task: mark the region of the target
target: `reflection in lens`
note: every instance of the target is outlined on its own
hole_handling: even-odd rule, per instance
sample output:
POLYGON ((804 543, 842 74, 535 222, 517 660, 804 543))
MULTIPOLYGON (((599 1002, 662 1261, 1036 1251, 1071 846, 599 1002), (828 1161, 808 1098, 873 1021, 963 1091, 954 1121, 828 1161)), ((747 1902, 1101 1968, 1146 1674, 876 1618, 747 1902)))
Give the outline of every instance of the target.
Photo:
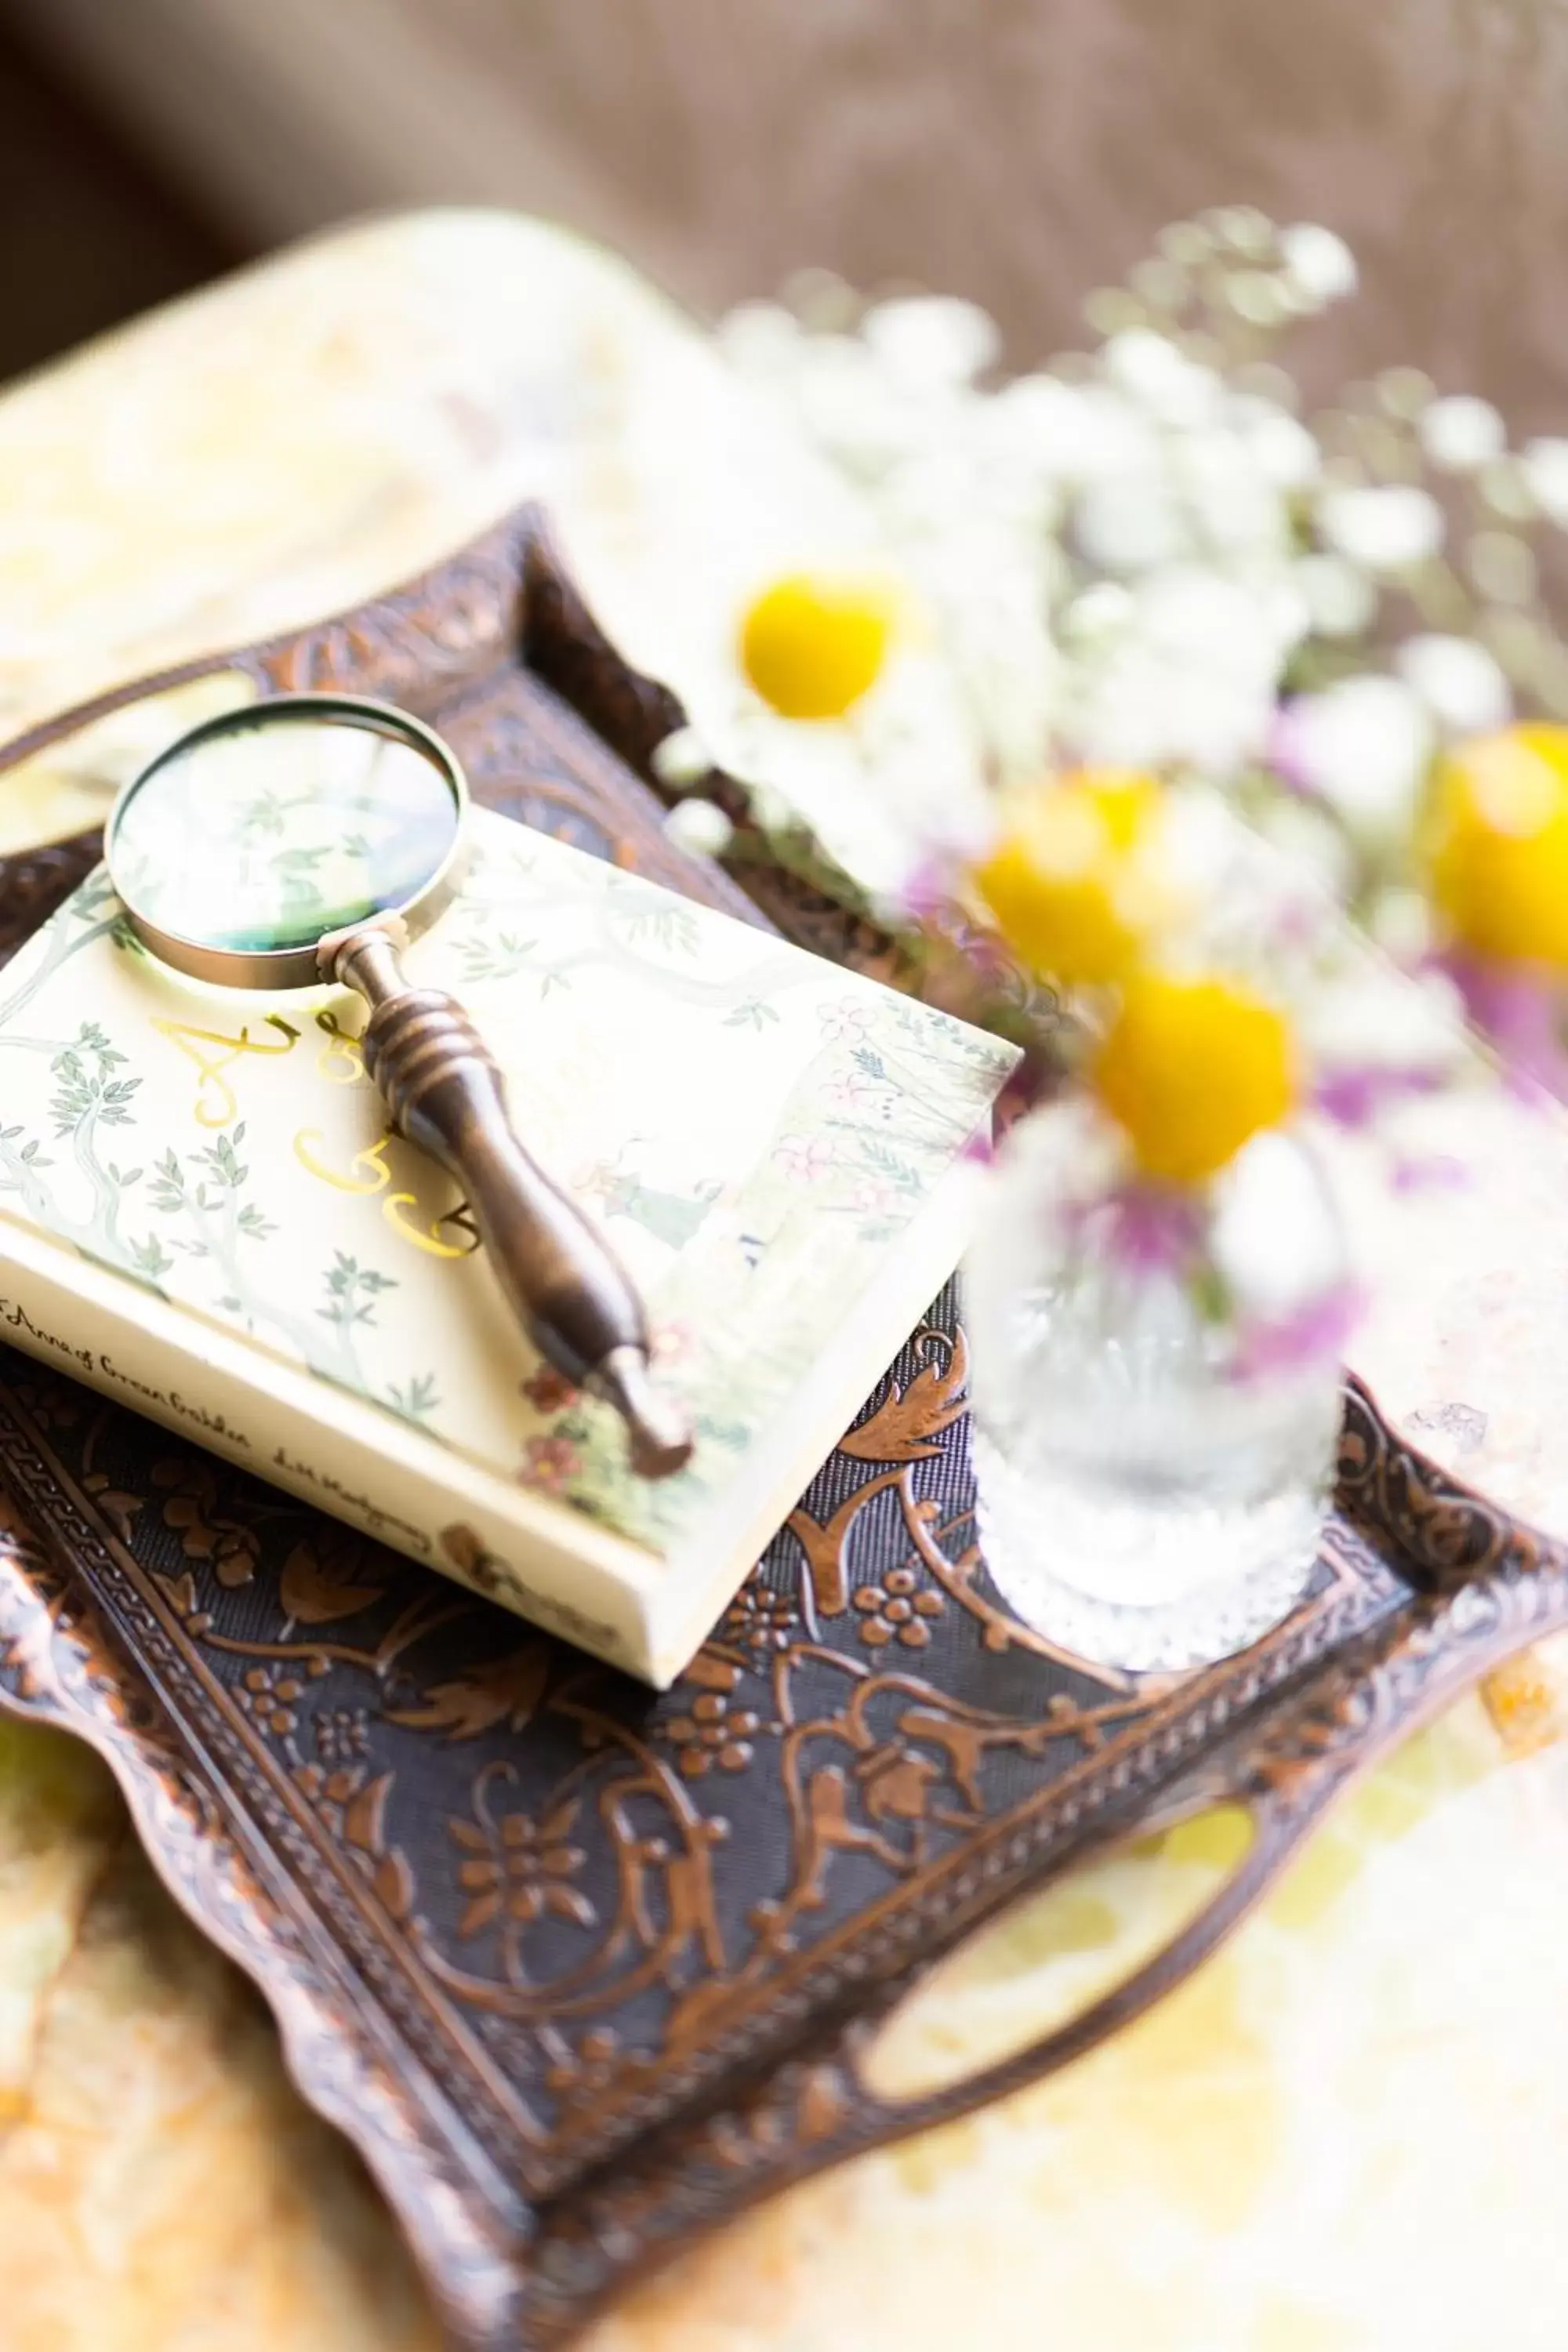
POLYGON ((414 898, 437 872, 454 844, 460 814, 453 786, 434 757, 358 717, 277 715, 269 725, 265 711, 240 726, 194 742, 153 768, 121 809, 110 845, 111 875, 118 892, 142 919, 173 935, 218 950, 254 953, 299 948, 414 898))

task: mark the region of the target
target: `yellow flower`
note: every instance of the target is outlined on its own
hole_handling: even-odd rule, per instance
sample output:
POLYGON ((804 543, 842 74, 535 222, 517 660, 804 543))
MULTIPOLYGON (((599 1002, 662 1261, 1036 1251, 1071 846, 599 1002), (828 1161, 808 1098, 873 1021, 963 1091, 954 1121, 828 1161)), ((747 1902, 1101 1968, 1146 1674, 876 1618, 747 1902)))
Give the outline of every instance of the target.
POLYGON ((803 572, 779 579, 754 599, 742 617, 739 653, 744 673, 756 692, 780 715, 793 719, 823 720, 841 718, 873 687, 884 669, 898 623, 899 599, 888 581, 803 572))
POLYGON ((1121 1127, 1141 1170, 1158 1181, 1197 1183, 1215 1174, 1254 1134, 1286 1119, 1297 1097, 1296 1057, 1290 1027, 1282 1014, 1233 982, 1213 978, 1181 978, 1148 973, 1133 978, 1095 1061, 1091 1080, 1099 1101, 1121 1127))
POLYGON ((997 845, 973 876, 982 898, 1014 950, 1038 974, 1068 985, 1106 983, 1121 978, 1138 962, 1146 940, 1168 908, 1158 869, 1163 800, 1156 779, 1136 772, 1081 771, 1012 795, 997 845))
POLYGON ((1483 955, 1568 968, 1568 727, 1527 723, 1462 745, 1439 761, 1427 846, 1432 897, 1454 940, 1483 955))

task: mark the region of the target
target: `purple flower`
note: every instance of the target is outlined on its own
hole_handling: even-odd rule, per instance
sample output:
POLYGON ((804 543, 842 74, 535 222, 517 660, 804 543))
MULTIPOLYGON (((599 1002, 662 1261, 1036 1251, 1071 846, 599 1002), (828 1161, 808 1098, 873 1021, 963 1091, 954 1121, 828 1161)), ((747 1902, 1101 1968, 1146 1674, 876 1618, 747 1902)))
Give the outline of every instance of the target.
POLYGON ((1292 1313, 1273 1320, 1258 1320, 1240 1328, 1232 1376, 1240 1382, 1275 1377, 1342 1357, 1346 1344, 1364 1308, 1364 1295, 1358 1285, 1348 1279, 1292 1313))
POLYGON ((1568 1056, 1562 1035, 1562 977, 1534 966, 1482 961, 1460 949, 1449 949, 1432 961, 1458 988, 1468 1019, 1483 1034, 1498 1054, 1514 1089, 1526 1097, 1536 1086, 1568 1102, 1568 1056))
POLYGON ((1159 1273, 1186 1274, 1203 1246, 1205 1219, 1203 1202, 1184 1191, 1136 1178, 1126 1180, 1099 1198, 1075 1204, 1070 1213, 1072 1235, 1079 1246, 1092 1245, 1125 1269, 1138 1275, 1159 1273))
POLYGON ((1316 801, 1321 796, 1310 761, 1300 703, 1309 698, 1298 697, 1280 705, 1275 711, 1263 748, 1263 762, 1281 784, 1300 798, 1316 801))
POLYGON ((1421 1191, 1451 1190, 1465 1186, 1468 1181, 1468 1172, 1461 1160, 1446 1153, 1398 1158, 1394 1163, 1391 1174, 1392 1186, 1396 1194, 1406 1195, 1421 1191))
POLYGON ((933 852, 928 852, 918 860, 893 895, 894 907, 910 920, 922 923, 930 920, 952 904, 953 885, 951 861, 933 852))
POLYGON ((1353 1129, 1364 1129, 1392 1105, 1409 1097, 1433 1092, 1440 1081, 1431 1067, 1375 1063, 1345 1066, 1321 1078, 1313 1091, 1314 1107, 1334 1123, 1353 1129))

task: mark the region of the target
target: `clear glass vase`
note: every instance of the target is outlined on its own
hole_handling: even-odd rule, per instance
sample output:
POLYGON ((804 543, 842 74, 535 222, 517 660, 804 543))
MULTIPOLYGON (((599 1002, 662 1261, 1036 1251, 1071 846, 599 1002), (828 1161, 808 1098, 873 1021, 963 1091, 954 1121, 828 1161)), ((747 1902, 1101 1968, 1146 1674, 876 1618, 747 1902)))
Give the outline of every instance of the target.
POLYGON ((1092 1105, 1075 1101, 1035 1113, 1016 1126, 999 1158, 965 1276, 983 1557, 1004 1599, 1026 1624, 1077 1656, 1130 1670, 1170 1670, 1206 1664, 1248 1644, 1289 1612, 1310 1578, 1333 1479, 1341 1411, 1341 1358, 1352 1297, 1342 1228, 1317 1160, 1300 1139, 1281 1131, 1257 1136, 1209 1187, 1176 1190, 1128 1180, 1113 1134, 1092 1105))

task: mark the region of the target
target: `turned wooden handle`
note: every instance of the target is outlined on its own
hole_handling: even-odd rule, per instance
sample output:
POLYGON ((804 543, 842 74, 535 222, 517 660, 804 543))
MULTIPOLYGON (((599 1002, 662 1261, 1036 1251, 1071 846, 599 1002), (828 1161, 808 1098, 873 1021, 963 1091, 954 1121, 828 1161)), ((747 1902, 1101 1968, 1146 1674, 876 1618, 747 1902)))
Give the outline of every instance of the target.
POLYGON ((649 1334, 642 1300, 596 1228, 522 1147, 510 1122, 501 1072, 461 1004, 443 991, 407 989, 386 935, 372 932, 342 943, 332 959, 335 976, 358 989, 373 1008, 361 1042, 367 1070, 381 1090, 397 1130, 444 1165, 463 1186, 498 1279, 535 1346, 568 1380, 602 1396, 620 1412, 629 1433, 634 1466, 645 1476, 664 1476, 683 1466, 692 1450, 689 1433, 648 1375, 649 1334))

